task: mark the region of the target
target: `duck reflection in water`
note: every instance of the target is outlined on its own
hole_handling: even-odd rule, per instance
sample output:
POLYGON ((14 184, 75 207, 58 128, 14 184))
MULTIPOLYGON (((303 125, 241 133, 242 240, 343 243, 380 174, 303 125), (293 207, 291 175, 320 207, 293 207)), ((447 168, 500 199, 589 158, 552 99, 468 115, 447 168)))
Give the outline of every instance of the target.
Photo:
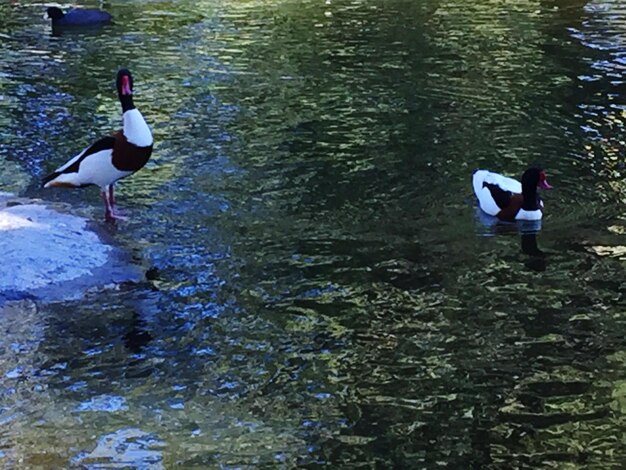
POLYGON ((545 253, 538 248, 536 232, 527 233, 521 232, 521 244, 522 252, 530 256, 528 258, 524 263, 527 268, 534 271, 545 271, 546 267, 546 258, 545 253))
POLYGON ((484 213, 478 206, 475 213, 480 229, 479 234, 487 237, 492 236, 517 233, 520 233, 521 251, 528 256, 524 263, 527 268, 531 270, 540 272, 546 270, 546 254, 538 247, 537 236, 542 227, 541 220, 531 221, 503 222, 497 218, 484 213))
POLYGON ((138 313, 134 311, 129 325, 127 330, 123 336, 124 343, 128 350, 135 354, 140 354, 143 350, 153 338, 146 328, 146 322, 142 319, 138 313))

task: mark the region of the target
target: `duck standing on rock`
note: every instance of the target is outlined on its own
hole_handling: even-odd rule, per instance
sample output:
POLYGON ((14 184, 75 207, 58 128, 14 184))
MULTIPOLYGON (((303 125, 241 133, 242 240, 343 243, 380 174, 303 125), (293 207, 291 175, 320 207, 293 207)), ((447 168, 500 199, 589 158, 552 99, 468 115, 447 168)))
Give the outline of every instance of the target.
POLYGON ((153 147, 153 139, 150 129, 142 115, 133 103, 133 79, 129 70, 123 69, 118 72, 116 81, 119 99, 122 105, 123 115, 123 129, 112 135, 103 138, 95 142, 54 172, 43 179, 43 188, 56 187, 82 187, 95 184, 101 188, 101 195, 105 205, 105 219, 109 221, 124 218, 115 213, 114 185, 116 181, 134 173, 143 167, 150 158, 153 147))
POLYGON ((485 170, 476 170, 473 174, 473 188, 481 209, 486 213, 505 221, 526 220, 533 221, 540 220, 542 216, 543 203, 537 193, 537 188, 552 189, 552 187, 547 181, 545 172, 540 167, 530 167, 523 173, 521 183, 514 179, 485 170))

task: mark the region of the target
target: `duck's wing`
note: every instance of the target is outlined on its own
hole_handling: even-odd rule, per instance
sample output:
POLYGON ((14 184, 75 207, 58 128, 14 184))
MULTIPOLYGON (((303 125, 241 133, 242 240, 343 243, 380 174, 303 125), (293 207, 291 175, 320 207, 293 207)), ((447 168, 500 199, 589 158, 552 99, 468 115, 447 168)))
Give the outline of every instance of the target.
POLYGON ((107 136, 97 141, 85 149, 56 170, 42 179, 42 184, 45 188, 56 185, 79 186, 87 183, 81 182, 83 178, 77 178, 81 165, 87 158, 92 159, 101 159, 106 158, 110 159, 115 143, 115 138, 111 136, 107 136))
POLYGON ((490 172, 485 170, 478 170, 473 173, 472 181, 474 192, 479 204, 480 208, 489 215, 496 216, 501 210, 491 192, 489 188, 491 184, 487 182, 490 180, 490 172))
POLYGON ((484 180, 484 182, 498 186, 501 189, 513 193, 522 193, 522 187, 520 182, 512 178, 504 176, 498 173, 488 172, 488 174, 484 180))
POLYGON ((509 203, 511 196, 510 192, 503 191, 496 186, 488 183, 476 194, 480 208, 489 215, 495 216, 499 214, 503 208, 506 208, 509 203))
POLYGON ((521 183, 511 178, 485 170, 476 170, 473 175, 473 188, 481 209, 488 214, 494 216, 501 214, 502 210, 513 209, 511 205, 516 196, 522 192, 521 183))

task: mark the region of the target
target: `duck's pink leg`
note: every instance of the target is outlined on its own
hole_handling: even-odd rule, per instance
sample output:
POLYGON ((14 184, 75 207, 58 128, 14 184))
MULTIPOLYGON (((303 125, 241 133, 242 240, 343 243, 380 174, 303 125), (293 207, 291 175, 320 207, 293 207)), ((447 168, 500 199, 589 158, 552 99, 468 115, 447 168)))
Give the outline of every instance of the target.
POLYGON ((111 207, 113 207, 116 205, 116 201, 114 195, 114 184, 110 184, 112 185, 109 185, 109 199, 111 207))
POLYGON ((110 199, 110 195, 109 188, 104 188, 101 192, 100 194, 105 206, 105 219, 106 221, 110 221, 114 220, 113 211, 112 204, 111 206, 110 199))
POLYGON ((105 220, 108 221, 123 220, 127 220, 127 218, 123 216, 116 214, 114 209, 113 200, 113 193, 112 186, 103 188, 105 189, 101 191, 101 196, 104 202, 105 206, 105 220))

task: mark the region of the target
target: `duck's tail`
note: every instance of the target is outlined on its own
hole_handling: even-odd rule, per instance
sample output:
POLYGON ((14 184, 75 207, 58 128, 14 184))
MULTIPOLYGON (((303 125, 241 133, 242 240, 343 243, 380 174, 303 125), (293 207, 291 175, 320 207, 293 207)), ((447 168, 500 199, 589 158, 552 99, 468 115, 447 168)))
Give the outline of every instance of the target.
POLYGON ((56 171, 46 176, 41 180, 41 184, 42 188, 46 188, 51 186, 51 182, 60 175, 60 173, 56 171))
POLYGON ((64 173, 56 171, 43 178, 41 183, 43 188, 58 187, 75 188, 85 186, 76 180, 76 173, 64 173))
POLYGON ((483 183, 490 171, 478 169, 473 172, 472 181, 474 193, 478 199, 479 193, 483 190, 483 183))

